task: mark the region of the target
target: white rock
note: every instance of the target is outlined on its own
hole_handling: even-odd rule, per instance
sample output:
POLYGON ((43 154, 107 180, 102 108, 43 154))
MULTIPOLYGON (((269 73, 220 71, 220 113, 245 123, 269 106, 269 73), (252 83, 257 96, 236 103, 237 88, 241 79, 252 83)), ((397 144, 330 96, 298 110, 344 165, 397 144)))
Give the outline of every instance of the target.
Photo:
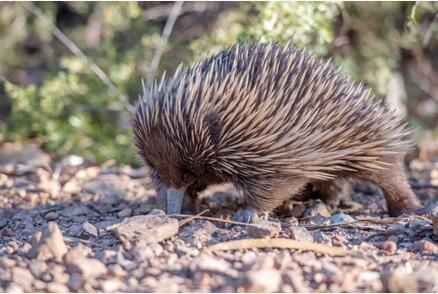
POLYGON ((126 218, 119 224, 110 229, 122 240, 139 244, 145 244, 153 242, 159 242, 169 238, 178 233, 178 222, 176 219, 161 215, 142 215, 126 218))
POLYGON ((29 258, 36 258, 39 260, 46 260, 54 257, 57 261, 61 261, 63 257, 68 251, 67 247, 64 241, 63 235, 56 222, 49 222, 47 228, 42 235, 41 239, 35 244, 33 246, 29 253, 29 258))

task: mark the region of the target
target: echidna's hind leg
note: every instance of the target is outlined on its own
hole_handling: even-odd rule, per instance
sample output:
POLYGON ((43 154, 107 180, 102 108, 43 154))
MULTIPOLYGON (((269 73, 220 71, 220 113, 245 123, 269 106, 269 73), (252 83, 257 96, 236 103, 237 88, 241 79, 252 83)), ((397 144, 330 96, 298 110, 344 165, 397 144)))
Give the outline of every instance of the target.
POLYGON ((260 215, 266 217, 267 214, 279 206, 285 201, 300 193, 305 187, 309 180, 302 178, 297 179, 272 179, 268 181, 264 181, 260 182, 255 185, 242 189, 243 193, 246 198, 247 206, 240 209, 233 215, 233 220, 243 222, 250 223, 248 222, 257 223, 260 219, 260 215))
POLYGON ((388 210, 391 216, 396 216, 405 213, 411 213, 420 208, 421 206, 418 200, 409 185, 401 163, 398 159, 394 159, 390 168, 386 170, 377 172, 370 174, 370 180, 376 184, 382 191, 386 200, 388 210))
POLYGON ((351 200, 351 194, 352 190, 350 181, 344 178, 338 178, 333 180, 327 181, 317 182, 312 184, 314 192, 316 192, 318 198, 329 204, 336 206, 342 201, 347 202, 351 200))

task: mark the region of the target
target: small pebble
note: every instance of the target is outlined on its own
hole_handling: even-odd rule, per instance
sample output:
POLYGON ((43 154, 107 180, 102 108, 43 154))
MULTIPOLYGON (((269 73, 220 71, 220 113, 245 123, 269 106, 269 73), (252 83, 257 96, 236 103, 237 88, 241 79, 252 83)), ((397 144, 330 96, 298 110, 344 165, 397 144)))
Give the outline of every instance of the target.
POLYGON ((72 290, 76 292, 78 292, 80 288, 84 285, 85 281, 85 279, 79 274, 73 273, 75 274, 70 275, 69 280, 67 283, 67 286, 72 290))
POLYGON ((248 292, 278 292, 281 282, 281 275, 280 271, 273 269, 266 269, 264 270, 252 271, 246 274, 243 279, 243 284, 248 292))
POLYGON ((432 217, 432 221, 433 229, 435 235, 438 236, 438 215, 436 215, 432 217))
POLYGON ((132 209, 130 208, 126 208, 122 210, 117 213, 118 217, 123 218, 128 217, 132 215, 132 209))
POLYGON ((94 237, 98 237, 98 231, 96 227, 92 224, 88 222, 84 222, 82 225, 83 230, 88 234, 94 237))
POLYGON ((413 293, 418 292, 418 284, 416 279, 413 274, 412 269, 409 269, 403 266, 400 266, 393 271, 385 273, 382 276, 383 283, 387 291, 394 293, 413 293))
POLYGON ((351 223, 355 221, 351 216, 343 213, 338 213, 331 216, 330 216, 329 220, 334 224, 340 224, 351 223))
POLYGON ((3 257, 0 257, 0 266, 4 267, 5 268, 12 268, 16 264, 15 260, 12 259, 5 256, 1 256, 3 257))
POLYGON ((46 214, 45 217, 46 220, 51 221, 57 220, 59 218, 59 214, 55 212, 50 212, 46 214))
POLYGON ((281 231, 281 224, 277 222, 264 221, 260 221, 257 225, 258 226, 249 226, 248 229, 248 234, 253 238, 273 238, 277 236, 278 236, 281 231))
POLYGON ((12 281, 21 286, 24 290, 28 291, 30 289, 32 282, 34 278, 30 271, 27 268, 15 267, 13 268, 12 269, 12 281))
POLYGON ((313 217, 319 215, 323 217, 330 217, 330 212, 326 204, 319 200, 317 200, 305 211, 303 216, 306 217, 313 217))
POLYGON ((6 288, 6 292, 9 293, 23 293, 23 289, 18 284, 14 283, 10 283, 8 287, 6 288))
POLYGON ((291 239, 300 241, 313 242, 314 240, 313 236, 306 228, 297 226, 292 226, 288 228, 288 233, 291 239))
POLYGON ((413 248, 414 250, 421 253, 430 254, 438 254, 438 245, 428 240, 420 240, 415 242, 414 241, 413 248))
POLYGON ((119 290, 119 289, 123 287, 123 282, 119 280, 115 279, 110 279, 102 282, 102 290, 107 293, 110 292, 115 292, 119 290))
POLYGON ((393 242, 395 241, 388 241, 390 240, 379 243, 375 243, 375 246, 380 249, 381 249, 390 253, 395 253, 397 249, 397 243, 393 242))

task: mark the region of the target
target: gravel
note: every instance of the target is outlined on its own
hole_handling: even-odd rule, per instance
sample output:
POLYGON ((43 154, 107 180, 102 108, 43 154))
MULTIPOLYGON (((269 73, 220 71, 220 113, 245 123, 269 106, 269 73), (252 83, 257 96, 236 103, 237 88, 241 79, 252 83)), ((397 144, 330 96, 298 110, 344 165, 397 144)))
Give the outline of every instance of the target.
MULTIPOLYGON (((353 203, 347 207, 332 207, 318 200, 294 201, 283 214, 273 213, 257 227, 235 226, 226 230, 224 223, 207 220, 195 220, 185 223, 156 209, 155 193, 143 167, 137 169, 127 166, 92 166, 76 155, 54 162, 40 150, 32 148, 30 154, 37 154, 41 161, 18 154, 2 158, 21 158, 0 163, 0 292, 225 292, 382 292, 387 291, 438 292, 438 219, 434 209, 417 217, 387 218, 383 198, 376 190, 360 188, 352 196, 353 203), (309 251, 286 249, 252 249, 211 252, 208 246, 222 242, 252 238, 275 238, 285 238, 336 246, 360 252, 357 256, 330 256, 309 251), (365 218, 374 218, 376 222, 353 222, 365 218), (51 165, 51 172, 40 164, 51 165)), ((202 193, 205 200, 201 209, 210 208, 206 216, 228 219, 232 213, 241 203, 240 194, 229 187, 218 188, 202 193)), ((438 171, 438 162, 413 161, 410 176, 420 185, 429 183, 431 171, 438 171)), ((425 187, 416 191, 425 208, 438 200, 438 189, 425 187)))

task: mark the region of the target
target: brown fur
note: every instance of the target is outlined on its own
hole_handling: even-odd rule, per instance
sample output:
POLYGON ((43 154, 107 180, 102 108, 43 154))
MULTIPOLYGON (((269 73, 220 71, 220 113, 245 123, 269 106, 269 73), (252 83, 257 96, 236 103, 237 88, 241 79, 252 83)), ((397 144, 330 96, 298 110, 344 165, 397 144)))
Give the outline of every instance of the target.
POLYGON ((408 133, 398 117, 385 105, 373 96, 370 90, 350 80, 328 64, 320 61, 309 54, 288 45, 283 47, 273 44, 237 45, 221 52, 189 68, 180 67, 168 81, 163 77, 160 83, 144 90, 144 95, 138 102, 133 122, 134 140, 142 157, 150 168, 160 196, 164 187, 189 186, 190 195, 212 184, 230 182, 243 191, 249 205, 260 211, 271 211, 287 199, 303 192, 309 183, 322 187, 331 193, 347 193, 335 181, 346 178, 357 178, 375 183, 383 190, 390 213, 394 215, 412 211, 420 206, 408 185, 400 163, 402 154, 412 145, 404 138, 408 133), (189 175, 190 181, 183 180, 189 175))

